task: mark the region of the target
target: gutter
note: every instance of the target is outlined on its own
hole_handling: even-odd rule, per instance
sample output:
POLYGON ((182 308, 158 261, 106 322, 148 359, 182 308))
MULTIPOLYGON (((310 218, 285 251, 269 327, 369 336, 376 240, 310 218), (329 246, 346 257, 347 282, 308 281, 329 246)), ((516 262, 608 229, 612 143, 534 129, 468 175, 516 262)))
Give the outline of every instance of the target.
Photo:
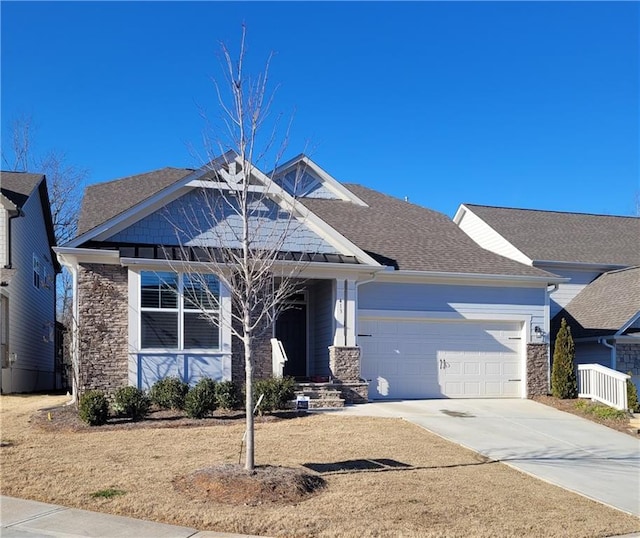
POLYGON ((418 279, 432 278, 437 279, 464 280, 498 281, 525 282, 556 284, 569 282, 570 278, 561 277, 553 275, 548 277, 544 276, 506 275, 495 274, 451 272, 421 271, 398 270, 394 271, 384 272, 385 276, 402 277, 412 277, 418 279))
POLYGON ((611 358, 610 361, 610 368, 614 370, 616 370, 616 349, 615 345, 612 345, 607 342, 606 338, 598 338, 598 343, 603 345, 611 350, 610 353, 611 358))

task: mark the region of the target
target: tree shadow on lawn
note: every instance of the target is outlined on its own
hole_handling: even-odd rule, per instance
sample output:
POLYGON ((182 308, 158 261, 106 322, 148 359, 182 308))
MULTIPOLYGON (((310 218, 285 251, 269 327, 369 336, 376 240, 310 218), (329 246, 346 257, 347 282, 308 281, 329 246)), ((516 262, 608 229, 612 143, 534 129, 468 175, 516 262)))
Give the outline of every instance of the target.
POLYGON ((415 466, 395 460, 386 458, 378 459, 358 459, 335 462, 323 463, 304 463, 302 466, 322 475, 359 473, 364 472, 412 471, 417 470, 439 469, 454 468, 499 463, 477 453, 476 457, 479 461, 467 463, 460 463, 444 465, 424 466, 415 466))

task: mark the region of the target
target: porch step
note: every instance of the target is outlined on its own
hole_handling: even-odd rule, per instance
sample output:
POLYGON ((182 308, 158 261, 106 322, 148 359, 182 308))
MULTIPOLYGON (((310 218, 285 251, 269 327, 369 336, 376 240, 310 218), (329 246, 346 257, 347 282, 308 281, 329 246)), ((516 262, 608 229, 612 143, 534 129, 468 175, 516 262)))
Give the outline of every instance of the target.
POLYGON ((297 383, 295 393, 296 397, 301 396, 309 398, 309 409, 330 408, 337 408, 344 407, 345 402, 339 389, 333 383, 297 383))

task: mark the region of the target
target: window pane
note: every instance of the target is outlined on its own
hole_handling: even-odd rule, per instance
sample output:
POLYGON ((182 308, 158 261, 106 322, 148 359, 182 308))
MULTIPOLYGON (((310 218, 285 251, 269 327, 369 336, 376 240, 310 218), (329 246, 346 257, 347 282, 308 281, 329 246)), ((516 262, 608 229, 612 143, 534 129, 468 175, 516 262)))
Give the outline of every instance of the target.
POLYGON ((184 309, 207 310, 217 310, 219 306, 219 280, 213 275, 207 274, 203 275, 185 274, 183 278, 183 291, 185 300, 184 305, 184 309))
POLYGON ((219 330, 217 326, 213 324, 210 320, 205 318, 202 314, 193 312, 184 314, 184 349, 195 348, 217 349, 219 346, 219 330))
POLYGON ((178 288, 177 281, 177 276, 175 273, 157 272, 141 272, 141 307, 145 308, 177 308, 177 292, 178 288))
POLYGON ((178 316, 177 312, 149 312, 143 311, 141 314, 141 348, 177 348, 178 344, 178 316))

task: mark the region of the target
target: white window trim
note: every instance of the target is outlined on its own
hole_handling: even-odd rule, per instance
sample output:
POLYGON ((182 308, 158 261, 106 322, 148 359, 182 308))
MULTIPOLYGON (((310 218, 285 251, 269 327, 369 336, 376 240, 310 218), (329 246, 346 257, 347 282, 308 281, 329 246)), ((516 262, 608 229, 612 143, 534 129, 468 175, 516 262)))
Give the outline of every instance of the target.
MULTIPOLYGON (((129 269, 129 348, 131 353, 156 354, 198 354, 218 355, 231 353, 231 297, 229 291, 219 282, 219 301, 218 348, 183 348, 183 332, 184 314, 182 290, 183 278, 179 277, 178 282, 180 298, 178 308, 174 309, 148 308, 141 309, 141 272, 172 272, 181 275, 185 273, 172 270, 167 267, 155 271, 147 269, 129 269), (141 315, 142 311, 177 312, 178 316, 178 347, 172 348, 141 348, 141 315)), ((186 312, 195 312, 198 310, 186 309, 186 312)))

